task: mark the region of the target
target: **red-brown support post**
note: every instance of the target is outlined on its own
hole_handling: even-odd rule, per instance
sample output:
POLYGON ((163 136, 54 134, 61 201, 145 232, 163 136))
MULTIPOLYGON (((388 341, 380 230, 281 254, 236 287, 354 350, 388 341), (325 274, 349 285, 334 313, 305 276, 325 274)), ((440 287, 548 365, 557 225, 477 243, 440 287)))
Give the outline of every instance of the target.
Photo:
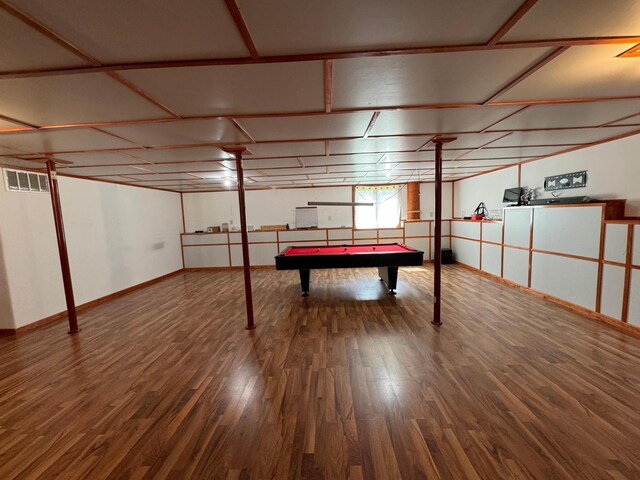
POLYGON ((247 149, 244 147, 228 147, 222 149, 227 152, 234 154, 236 162, 237 184, 239 203, 239 207, 243 260, 243 266, 245 286, 245 293, 247 317, 247 324, 246 329, 250 330, 255 328, 253 312, 253 306, 251 280, 250 263, 246 215, 245 191, 242 162, 242 153, 247 149))
POLYGON ((441 224, 442 218, 442 145, 455 140, 455 137, 436 137, 433 141, 436 147, 435 160, 435 217, 434 224, 435 228, 434 237, 434 288, 433 286, 434 305, 433 318, 432 323, 437 326, 442 325, 441 316, 441 286, 442 232, 441 224))
POLYGON ((67 310, 69 325, 69 334, 74 334, 79 332, 76 309, 73 290, 64 226, 57 177, 56 166, 54 161, 49 159, 46 164, 55 225, 61 267, 67 310))

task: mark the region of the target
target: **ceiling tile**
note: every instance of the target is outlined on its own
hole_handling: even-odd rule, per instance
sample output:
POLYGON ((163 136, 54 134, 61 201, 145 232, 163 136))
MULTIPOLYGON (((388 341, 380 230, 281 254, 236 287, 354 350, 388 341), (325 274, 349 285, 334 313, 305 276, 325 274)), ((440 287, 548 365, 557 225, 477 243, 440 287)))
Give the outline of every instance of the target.
POLYGON ((280 168, 271 170, 269 169, 264 170, 259 169, 269 176, 275 175, 279 176, 286 175, 309 175, 324 174, 327 170, 323 167, 299 167, 297 168, 290 168, 282 169, 280 168))
POLYGON ((248 114, 311 111, 324 111, 324 69, 322 61, 313 62, 281 63, 183 68, 156 69, 123 72, 122 75, 165 104, 181 115, 248 114))
POLYGON ((358 164, 354 165, 337 165, 329 167, 329 173, 347 173, 351 172, 355 173, 358 172, 362 173, 369 172, 379 172, 383 175, 386 170, 383 165, 367 164, 358 164))
POLYGON ((638 35, 638 25, 640 25, 640 9, 636 0, 610 0, 606 1, 598 0, 539 0, 524 17, 517 22, 501 41, 535 40, 553 38, 582 38, 586 37, 638 35))
POLYGON ((143 98, 107 75, 102 73, 10 79, 0 79, 0 111, 6 116, 39 126, 156 118, 166 118, 170 116, 163 110, 143 98))
MULTIPOLYGON (((452 150, 474 149, 490 143, 504 136, 506 133, 500 132, 498 133, 466 134, 456 134, 456 140, 443 146, 443 151, 452 150)), ((432 143, 429 143, 421 150, 426 151, 434 151, 436 146, 432 143)))
POLYGON ((371 118, 371 112, 359 112, 344 114, 332 114, 262 118, 245 118, 237 120, 256 141, 275 140, 323 139, 343 137, 355 137, 364 135, 371 118))
POLYGON ((170 148, 144 149, 128 152, 131 155, 144 160, 156 163, 175 162, 190 162, 206 160, 219 160, 231 158, 232 155, 223 151, 217 147, 193 147, 191 148, 170 148))
POLYGON ((144 174, 139 171, 136 173, 130 175, 137 180, 146 181, 154 181, 161 182, 159 181, 182 180, 197 180, 197 178, 192 176, 185 173, 164 173, 148 174, 144 174))
MULTIPOLYGON (((190 186, 194 184, 191 180, 189 180, 169 179, 169 177, 165 180, 154 181, 150 180, 145 180, 139 183, 142 185, 146 186, 159 187, 157 188, 164 187, 170 189, 175 189, 172 187, 179 186, 190 186)), ((197 181, 199 180, 193 176, 192 180, 197 181)))
POLYGON ((103 180, 117 182, 135 184, 135 183, 139 183, 141 182, 137 180, 133 180, 132 177, 128 177, 122 176, 115 175, 111 176, 100 176, 100 180, 103 180))
POLYGON ((509 158, 525 158, 546 155, 562 150, 564 147, 560 146, 544 147, 527 147, 505 148, 489 148, 491 146, 477 150, 473 150, 459 157, 461 160, 476 159, 483 159, 488 158, 492 159, 509 158))
POLYGON ((32 169, 45 169, 45 164, 41 162, 29 161, 7 156, 5 157, 0 157, 0 166, 7 167, 23 168, 32 169))
POLYGON ((77 129, 62 129, 0 134, 0 146, 17 149, 26 152, 54 152, 127 148, 136 147, 131 143, 126 141, 89 128, 81 128, 77 129))
POLYGON ((495 168, 501 166, 510 165, 519 163, 519 159, 497 159, 475 160, 463 158, 456 161, 457 166, 461 166, 477 168, 482 167, 491 167, 495 168))
POLYGON ((411 137, 385 137, 367 138, 347 140, 330 141, 330 154, 366 153, 375 152, 406 151, 415 151, 431 139, 431 136, 413 136, 411 137))
POLYGON ((249 151, 244 156, 248 158, 280 157, 325 155, 325 142, 311 141, 309 142, 297 142, 275 143, 258 143, 247 145, 249 151))
POLYGON ((271 182, 286 181, 290 181, 307 180, 307 177, 304 175, 288 175, 284 176, 276 175, 270 175, 267 177, 251 177, 257 182, 271 182))
POLYGON ((287 54, 370 49, 386 49, 429 45, 485 43, 514 12, 518 4, 508 0, 497 0, 482 3, 472 0, 457 0, 453 9, 449 3, 433 0, 394 2, 386 0, 326 0, 310 4, 296 0, 281 0, 277 2, 266 2, 262 0, 239 0, 238 4, 260 53, 264 55, 282 55, 287 54))
MULTIPOLYGON (((5 148, 0 147, 0 155, 23 155, 17 150, 5 148)), ((0 133, 0 143, 2 143, 3 136, 0 133)))
POLYGON ((549 53, 548 49, 533 48, 501 50, 375 57, 367 57, 339 60, 334 63, 333 109, 368 107, 401 106, 460 103, 481 103, 496 93, 500 88, 525 71, 549 53))
POLYGON ((590 143, 614 137, 619 135, 637 130, 637 127, 608 127, 604 128, 589 128, 574 130, 562 130, 518 132, 514 132, 492 144, 492 147, 513 146, 513 147, 528 146, 559 145, 566 145, 590 143))
POLYGON ((206 120, 192 120, 137 124, 117 126, 100 127, 104 130, 115 134, 141 145, 149 147, 156 146, 181 145, 216 143, 241 143, 249 141, 228 119, 208 119, 206 120))
MULTIPOLYGON (((222 181, 227 178, 235 183, 236 179, 235 173, 222 171, 217 172, 204 172, 198 173, 198 176, 208 181, 222 181)), ((247 175, 245 172, 245 176, 251 176, 247 175)))
MULTIPOLYGON (((301 166, 298 160, 294 158, 286 158, 284 159, 247 159, 243 160, 243 167, 247 169, 277 168, 282 167, 289 167, 293 168, 301 166)), ((231 161, 232 162, 224 162, 230 168, 235 169, 235 162, 231 161)))
POLYGON ((57 171, 61 174, 66 174, 80 176, 101 176, 126 175, 140 173, 145 171, 131 166, 115 166, 93 167, 79 167, 75 168, 63 167, 60 166, 57 171))
POLYGON ((616 56, 634 45, 631 44, 617 44, 612 45, 597 45, 572 47, 496 99, 497 102, 510 101, 591 98, 631 96, 640 96, 640 57, 617 58, 616 56))
POLYGON ((618 122, 615 122, 611 124, 613 125, 640 125, 640 115, 636 115, 629 118, 627 118, 618 122))
POLYGON ((85 153, 73 153, 56 155, 55 159, 61 159, 66 161, 73 162, 73 166, 93 166, 116 165, 129 165, 138 164, 149 165, 145 162, 133 157, 115 152, 89 152, 85 153))
POLYGON ((116 63, 248 56, 248 52, 228 11, 223 2, 206 0, 165 0, 158 2, 133 2, 129 0, 57 0, 53 2, 46 0, 11 0, 14 4, 37 18, 64 38, 104 63, 116 63))
POLYGON ((618 100, 614 101, 533 105, 491 127, 488 131, 549 128, 583 127, 592 126, 596 127, 633 114, 640 112, 640 100, 618 100))
POLYGON ((161 173, 195 172, 212 171, 229 171, 217 162, 204 162, 186 163, 171 163, 147 165, 144 168, 151 171, 161 173))
MULTIPOLYGON (((401 162, 424 161, 434 162, 435 158, 435 154, 431 151, 421 151, 419 152, 391 153, 387 154, 382 161, 385 162, 401 162)), ((443 150, 442 155, 443 160, 449 160, 457 158, 467 152, 467 150, 443 150)))
POLYGON ((521 108, 521 106, 502 106, 498 107, 479 107, 436 109, 429 109, 382 111, 371 131, 369 136, 386 136, 408 134, 462 132, 477 132, 504 118, 521 108))
POLYGON ((88 64, 76 56, 5 11, 0 11, 0 71, 4 72, 37 69, 86 66, 88 64))
POLYGON ((375 164, 381 159, 382 155, 380 154, 363 154, 357 155, 338 155, 304 158, 303 161, 306 167, 327 165, 346 164, 375 164))
POLYGON ((25 127, 24 126, 17 123, 12 122, 1 119, 0 120, 0 130, 10 130, 21 129, 25 129, 25 127))

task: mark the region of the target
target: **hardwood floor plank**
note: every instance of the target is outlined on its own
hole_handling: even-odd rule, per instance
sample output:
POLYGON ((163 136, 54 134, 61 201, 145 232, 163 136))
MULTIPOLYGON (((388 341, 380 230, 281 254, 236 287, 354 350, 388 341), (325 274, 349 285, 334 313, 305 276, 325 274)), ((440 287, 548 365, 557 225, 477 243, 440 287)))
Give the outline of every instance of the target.
POLYGON ((388 295, 372 269, 314 271, 312 296, 300 298, 297 272, 257 270, 252 273, 257 330, 244 331, 244 303, 242 271, 205 271, 182 273, 81 313, 82 333, 69 337, 63 321, 18 337, 0 337, 0 478, 273 479, 563 479, 640 479, 640 339, 587 318, 545 300, 454 266, 443 269, 443 327, 431 326, 431 266, 401 269, 397 297, 388 295))

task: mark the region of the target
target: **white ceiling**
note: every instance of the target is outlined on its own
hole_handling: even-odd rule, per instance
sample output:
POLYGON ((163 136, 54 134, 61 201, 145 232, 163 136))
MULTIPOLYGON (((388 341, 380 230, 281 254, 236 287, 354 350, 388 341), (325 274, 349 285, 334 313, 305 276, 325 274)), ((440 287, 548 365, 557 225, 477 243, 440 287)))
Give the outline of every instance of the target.
POLYGON ((133 2, 126 0, 0 0, 0 165, 39 169, 44 158, 58 160, 60 173, 178 191, 224 190, 235 177, 235 160, 221 146, 246 145, 244 165, 247 188, 287 188, 302 186, 431 181, 434 174, 434 136, 442 133, 458 137, 443 149, 445 179, 449 181, 640 132, 640 57, 617 56, 640 43, 640 3, 635 0, 496 0, 491 2, 422 0, 279 0, 167 0, 160 2, 133 2))

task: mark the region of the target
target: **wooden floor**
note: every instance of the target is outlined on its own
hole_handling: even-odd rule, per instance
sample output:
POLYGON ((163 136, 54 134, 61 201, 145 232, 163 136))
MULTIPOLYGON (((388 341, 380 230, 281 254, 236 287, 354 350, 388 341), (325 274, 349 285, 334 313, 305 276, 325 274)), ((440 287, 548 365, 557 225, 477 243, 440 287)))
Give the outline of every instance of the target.
POLYGON ((456 267, 444 268, 443 327, 431 326, 431 267, 401 269, 397 297, 387 295, 373 269, 312 272, 311 297, 300 298, 297 272, 253 271, 257 330, 245 331, 241 271, 184 273, 81 314, 81 334, 71 337, 62 323, 15 338, 0 338, 0 478, 161 478, 184 479, 250 478, 263 479, 311 478, 546 479, 640 479, 640 339, 568 311, 539 298, 456 267))

